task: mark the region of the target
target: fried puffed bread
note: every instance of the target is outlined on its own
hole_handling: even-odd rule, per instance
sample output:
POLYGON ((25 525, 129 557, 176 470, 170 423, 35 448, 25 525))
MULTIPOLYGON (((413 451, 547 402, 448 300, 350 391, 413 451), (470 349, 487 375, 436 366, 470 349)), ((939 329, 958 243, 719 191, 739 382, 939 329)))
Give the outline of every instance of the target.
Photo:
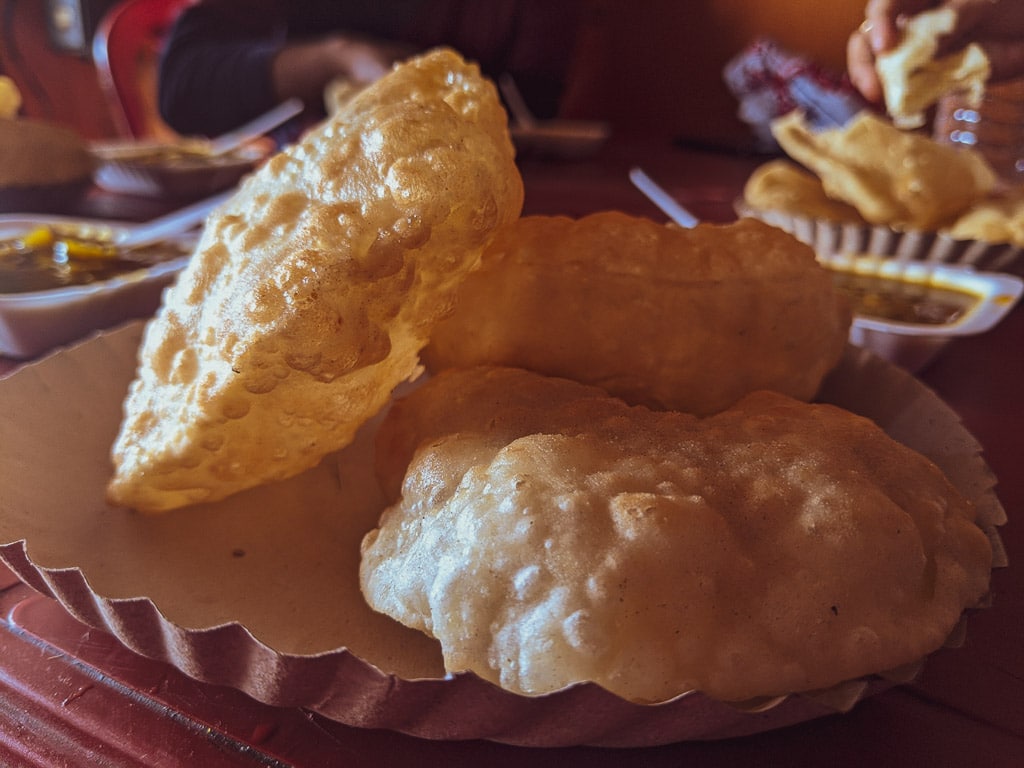
POLYGON ((749 218, 729 225, 702 224, 690 231, 611 210, 581 218, 528 216, 500 230, 482 257, 480 268, 463 283, 453 315, 436 327, 423 358, 431 370, 486 364, 519 367, 597 385, 630 402, 702 414, 724 409, 752 390, 773 389, 801 399, 811 398, 846 346, 851 311, 808 245, 779 229, 749 218))
POLYGON ((756 210, 765 212, 780 211, 793 215, 840 222, 865 223, 856 209, 847 203, 829 198, 820 179, 815 175, 786 159, 775 159, 762 164, 752 172, 744 187, 743 198, 745 203, 756 210))
POLYGON ((952 224, 946 233, 951 237, 962 240, 977 240, 993 243, 1010 243, 1019 247, 1024 247, 1024 190, 1019 188, 1003 196, 994 196, 981 201, 966 212, 952 224))
POLYGON ((987 55, 977 43, 969 43, 958 52, 936 59, 940 38, 954 29, 958 15, 954 8, 947 7, 922 12, 909 18, 903 28, 903 38, 895 48, 877 55, 876 68, 882 87, 887 111, 896 126, 905 129, 914 129, 925 125, 926 111, 945 95, 964 92, 970 104, 979 105, 991 68, 987 55))
POLYGON ((895 228, 933 231, 946 225, 992 191, 997 177, 982 157, 970 148, 945 145, 919 133, 900 130, 887 121, 866 111, 860 113, 843 127, 815 132, 800 111, 794 111, 772 122, 772 132, 787 155, 816 174, 829 197, 853 205, 868 222, 895 228))
POLYGON ((251 175, 237 194, 211 215, 193 257, 146 330, 137 373, 124 406, 124 420, 112 451, 115 473, 107 488, 110 502, 149 513, 220 498, 240 490, 299 473, 351 441, 357 429, 387 402, 394 387, 418 370, 418 353, 436 322, 449 311, 456 287, 474 266, 494 228, 519 216, 523 192, 504 113, 493 84, 455 53, 439 49, 405 63, 349 101, 338 113, 251 175))
MULTIPOLYGON (((973 521, 973 509, 929 460, 887 437, 873 422, 833 406, 805 404, 775 393, 754 393, 730 410, 706 419, 628 406, 587 386, 510 369, 467 369, 442 373, 395 407, 383 425, 402 436, 390 446, 415 445, 399 501, 385 511, 379 527, 364 538, 360 576, 363 593, 374 608, 439 640, 449 672, 469 670, 517 694, 538 695, 589 680, 630 701, 660 702, 694 689, 728 702, 822 688, 917 660, 941 646, 967 606, 975 606, 988 590, 991 560, 990 541, 973 521)), ((403 450, 391 450, 381 460, 401 463, 403 450)))

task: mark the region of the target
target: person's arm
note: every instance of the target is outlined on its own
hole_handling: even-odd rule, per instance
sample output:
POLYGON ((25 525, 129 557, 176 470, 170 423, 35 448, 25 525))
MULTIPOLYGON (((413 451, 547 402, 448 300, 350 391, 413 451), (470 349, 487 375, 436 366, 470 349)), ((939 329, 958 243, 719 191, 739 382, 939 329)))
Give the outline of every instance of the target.
POLYGON ((161 116, 170 127, 184 135, 216 135, 230 130, 273 106, 275 102, 270 75, 270 63, 284 42, 284 22, 275 3, 267 1, 212 0, 190 7, 183 12, 170 32, 161 57, 158 87, 161 116))
POLYGON ((956 29, 940 41, 939 56, 956 51, 970 42, 978 42, 989 58, 992 69, 991 80, 1000 81, 1024 75, 1024 0, 950 0, 941 3, 934 0, 869 0, 865 9, 865 21, 850 37, 847 48, 848 72, 852 83, 870 102, 881 103, 882 92, 875 68, 875 56, 894 47, 900 39, 902 22, 907 18, 930 8, 951 7, 957 11, 956 29))
POLYGON ((321 104, 324 90, 333 79, 344 78, 357 85, 369 84, 387 73, 397 59, 409 54, 412 50, 382 41, 371 41, 352 35, 338 33, 321 39, 286 45, 277 50, 271 61, 271 86, 276 98, 282 100, 297 96, 308 105, 321 104))

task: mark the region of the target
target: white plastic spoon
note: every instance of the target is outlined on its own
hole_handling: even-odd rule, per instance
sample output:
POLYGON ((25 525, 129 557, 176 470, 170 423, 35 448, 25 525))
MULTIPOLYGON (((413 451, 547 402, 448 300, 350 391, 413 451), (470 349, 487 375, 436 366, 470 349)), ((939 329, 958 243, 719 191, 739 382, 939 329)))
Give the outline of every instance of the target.
POLYGON ((633 167, 629 173, 629 178, 637 188, 647 196, 649 200, 653 203, 674 222, 684 228, 693 228, 701 221, 684 207, 677 202, 669 193, 655 182, 639 167, 633 167))
POLYGON ((537 120, 527 105, 520 91, 513 78, 509 74, 505 73, 499 77, 499 88, 511 112, 516 123, 523 128, 536 128, 537 120))
POLYGON ((113 240, 113 244, 121 248, 133 248, 157 242, 168 237, 186 232, 194 226, 204 221, 210 212, 233 195, 234 189, 202 200, 168 214, 138 225, 125 228, 121 234, 113 240))
POLYGON ((210 141, 208 146, 211 157, 225 154, 265 134, 299 113, 303 110, 303 102, 295 97, 283 102, 272 109, 243 125, 210 141))

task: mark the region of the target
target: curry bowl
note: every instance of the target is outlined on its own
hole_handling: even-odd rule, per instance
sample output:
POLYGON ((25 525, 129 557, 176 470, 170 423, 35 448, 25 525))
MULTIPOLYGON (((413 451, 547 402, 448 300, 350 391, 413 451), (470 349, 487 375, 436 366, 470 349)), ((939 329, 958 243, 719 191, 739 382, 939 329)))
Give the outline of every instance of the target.
POLYGON ((918 371, 930 362, 950 340, 986 332, 1000 322, 1018 302, 1024 289, 1024 280, 1014 275, 992 272, 977 271, 970 267, 939 264, 933 262, 837 253, 818 254, 819 261, 833 272, 837 287, 850 299, 854 313, 850 334, 851 342, 911 371, 918 371))
POLYGON ((0 216, 0 354, 22 360, 125 321, 150 316, 159 305, 162 292, 186 263, 197 236, 195 232, 180 233, 137 249, 120 250, 117 245, 132 229, 131 225, 57 217, 0 216))

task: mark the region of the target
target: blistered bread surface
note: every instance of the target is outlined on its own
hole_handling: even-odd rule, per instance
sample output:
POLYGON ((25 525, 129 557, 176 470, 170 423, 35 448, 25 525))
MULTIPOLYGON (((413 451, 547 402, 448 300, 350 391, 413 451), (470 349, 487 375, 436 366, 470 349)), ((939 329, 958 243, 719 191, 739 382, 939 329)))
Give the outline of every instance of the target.
POLYGON ((385 477, 393 473, 411 446, 414 452, 397 501, 363 542, 361 586, 372 607, 439 640, 449 672, 469 670, 518 694, 539 695, 590 680, 631 701, 658 702, 695 689, 729 702, 822 688, 919 659, 942 645, 964 610, 987 593, 991 555, 989 541, 973 521, 973 510, 929 460, 888 438, 873 422, 833 406, 805 404, 774 393, 755 393, 734 408, 707 419, 628 406, 589 387, 507 369, 468 369, 442 373, 396 407, 384 424, 392 439, 383 456, 385 477))
POLYGON ((724 409, 755 389, 773 389, 801 399, 810 399, 846 345, 851 312, 809 246, 776 228, 750 218, 728 225, 702 224, 691 231, 610 210, 577 219, 561 216, 527 216, 500 230, 482 257, 481 267, 464 282, 454 314, 437 326, 423 358, 432 370, 483 364, 514 366, 597 385, 631 402, 704 414, 724 409))
POLYGON ((387 401, 394 386, 411 376, 433 325, 449 311, 455 289, 478 261, 480 251, 496 227, 519 216, 523 193, 504 114, 493 85, 452 51, 437 50, 402 64, 293 146, 272 158, 210 217, 194 255, 145 333, 138 371, 125 404, 125 418, 112 452, 116 471, 107 491, 112 503, 152 512, 219 498, 243 489, 299 473, 352 440, 355 431, 387 401))

